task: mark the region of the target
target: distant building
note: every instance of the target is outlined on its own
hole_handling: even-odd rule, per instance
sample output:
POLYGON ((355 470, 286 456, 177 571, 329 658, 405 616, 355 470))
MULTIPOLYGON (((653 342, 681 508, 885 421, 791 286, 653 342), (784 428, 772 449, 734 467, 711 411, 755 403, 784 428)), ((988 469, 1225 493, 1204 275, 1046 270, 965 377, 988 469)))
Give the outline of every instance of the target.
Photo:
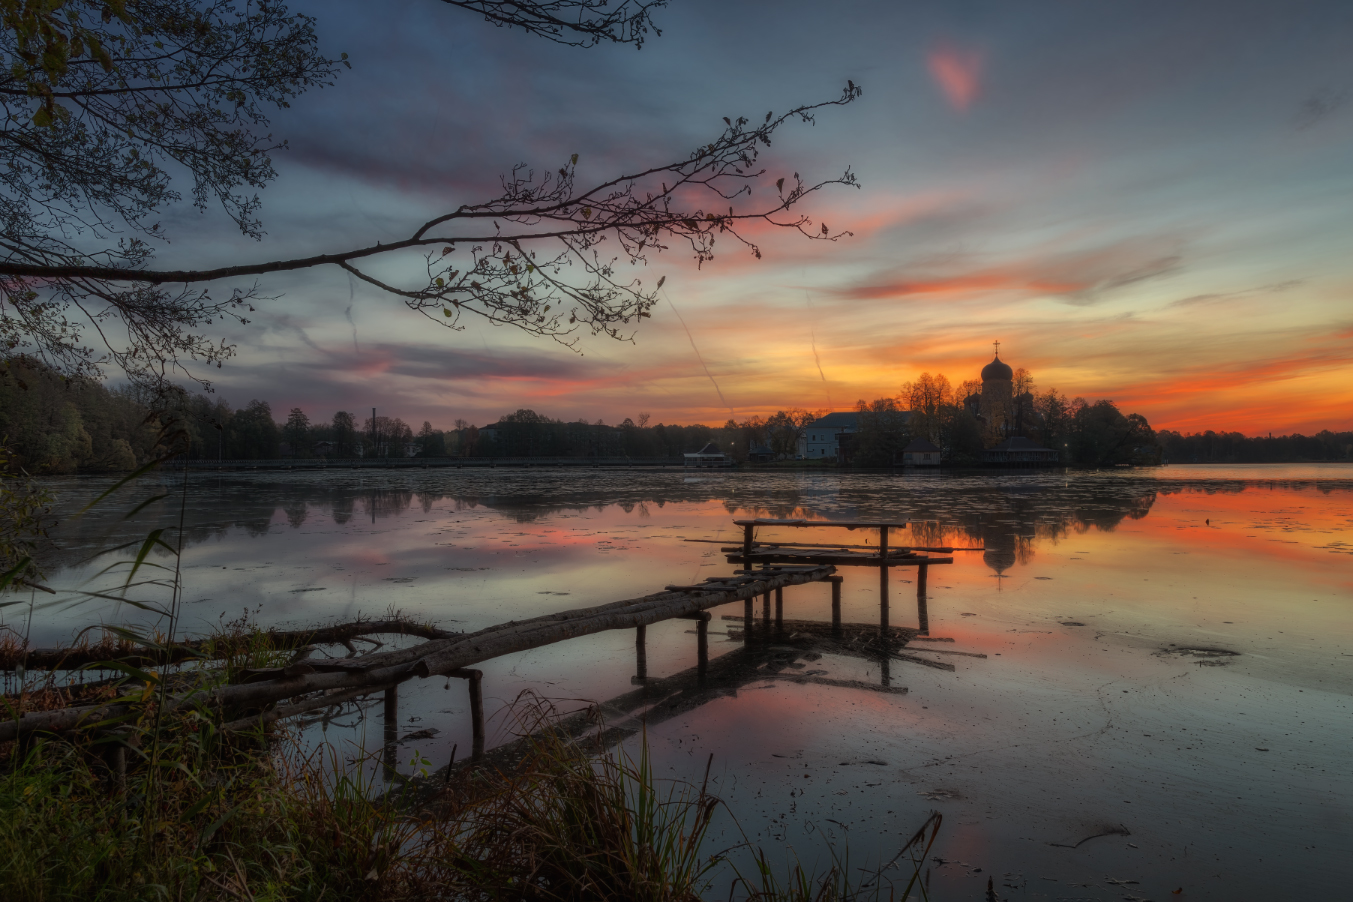
POLYGON ((313 453, 317 456, 326 457, 334 453, 337 449, 337 443, 330 441, 321 441, 314 444, 313 453))
POLYGON ((753 462, 767 462, 774 461, 778 455, 767 445, 763 443, 753 441, 749 443, 748 457, 748 461, 753 462))
POLYGON ((685 467, 725 467, 732 466, 734 461, 721 451, 715 443, 709 443, 697 452, 688 452, 683 455, 685 467))
POLYGON ((803 459, 821 459, 838 458, 839 436, 855 434, 858 430, 859 414, 855 412, 837 412, 828 414, 805 427, 803 436, 800 440, 798 458, 803 459))
POLYGON ((1024 436, 1013 436, 995 447, 983 451, 983 462, 990 465, 1026 467, 1053 466, 1058 465, 1060 456, 1057 451, 1045 448, 1024 436))
POLYGON ((942 454, 941 449, 923 437, 912 440, 902 451, 902 462, 904 466, 940 466, 942 454))
POLYGON ((980 374, 982 385, 979 408, 980 415, 989 432, 996 434, 1004 434, 1013 421, 1013 369, 1000 359, 997 351, 993 361, 983 368, 980 374))

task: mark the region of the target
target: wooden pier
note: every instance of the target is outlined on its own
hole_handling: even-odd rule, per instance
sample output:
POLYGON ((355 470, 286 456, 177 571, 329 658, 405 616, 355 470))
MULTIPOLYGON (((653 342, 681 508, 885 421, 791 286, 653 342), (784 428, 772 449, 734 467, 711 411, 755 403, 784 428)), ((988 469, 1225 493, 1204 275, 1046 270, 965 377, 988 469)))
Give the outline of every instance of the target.
MULTIPOLYGON (((756 519, 733 521, 744 529, 743 544, 722 549, 741 569, 691 585, 667 585, 661 593, 510 622, 463 635, 403 622, 357 624, 303 632, 305 645, 287 666, 242 672, 237 682, 204 692, 183 692, 166 699, 166 710, 198 705, 219 713, 226 733, 244 731, 382 693, 387 770, 394 773, 394 749, 398 742, 399 685, 412 679, 438 676, 466 681, 472 724, 472 762, 485 756, 483 674, 474 665, 505 655, 614 629, 636 630, 634 683, 647 686, 647 625, 675 619, 695 621, 696 661, 692 676, 699 682, 710 676, 708 645, 710 609, 743 600, 743 615, 723 618, 741 621, 741 630, 729 636, 741 640, 744 651, 792 646, 879 660, 882 690, 890 687, 889 661, 903 660, 952 671, 953 665, 900 651, 911 640, 929 636, 925 578, 930 564, 951 564, 953 559, 928 553, 942 549, 888 548, 889 531, 906 523, 756 519), (840 566, 875 566, 880 572, 879 625, 842 623, 840 566), (756 541, 756 527, 878 529, 878 546, 756 541), (917 566, 917 626, 891 625, 887 572, 899 566, 917 566), (783 594, 787 588, 818 582, 831 584, 830 621, 785 619, 783 594), (426 641, 406 648, 357 655, 351 641, 373 631, 418 635, 426 641), (311 659, 308 651, 325 642, 346 644, 348 658, 311 659), (754 600, 762 598, 759 622, 754 600)), ((126 704, 104 703, 28 713, 0 724, 0 743, 39 733, 56 733, 84 728, 103 729, 134 713, 126 704)), ((51 659, 51 669, 69 668, 73 649, 38 653, 37 660, 51 659)), ((719 674, 747 673, 743 665, 720 661, 719 674)))

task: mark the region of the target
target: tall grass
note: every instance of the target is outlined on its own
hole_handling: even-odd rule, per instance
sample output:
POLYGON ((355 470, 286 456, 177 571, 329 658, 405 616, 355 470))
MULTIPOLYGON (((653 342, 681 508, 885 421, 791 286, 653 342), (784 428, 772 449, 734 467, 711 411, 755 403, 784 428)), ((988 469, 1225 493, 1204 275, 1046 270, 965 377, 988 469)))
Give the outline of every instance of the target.
POLYGON ((164 713, 158 746, 147 733, 157 724, 154 686, 136 719, 117 725, 117 733, 75 741, 44 740, 19 755, 12 744, 0 783, 0 899, 27 902, 154 900, 252 900, 256 902, 399 902, 403 900, 637 900, 641 902, 691 902, 703 898, 834 901, 908 897, 884 891, 876 873, 853 877, 844 861, 818 876, 795 865, 779 879, 762 851, 754 850, 758 875, 749 881, 723 869, 726 854, 705 849, 707 834, 721 806, 706 786, 656 780, 645 740, 632 755, 620 749, 599 754, 551 729, 538 711, 527 754, 506 770, 466 767, 429 779, 382 786, 363 776, 377 771, 374 760, 345 761, 333 745, 303 755, 284 733, 265 745, 219 735, 204 711, 164 713), (128 772, 120 782, 108 764, 112 748, 125 748, 128 772))

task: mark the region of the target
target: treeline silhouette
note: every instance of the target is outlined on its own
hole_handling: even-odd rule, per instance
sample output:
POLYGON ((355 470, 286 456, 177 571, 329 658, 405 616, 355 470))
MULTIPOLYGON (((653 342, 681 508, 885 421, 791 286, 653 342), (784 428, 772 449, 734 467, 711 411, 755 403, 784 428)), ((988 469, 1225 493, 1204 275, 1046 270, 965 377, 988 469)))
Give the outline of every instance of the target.
POLYGON ((1313 436, 1297 434, 1274 436, 1248 437, 1240 433, 1206 431, 1202 433, 1184 434, 1163 429, 1156 436, 1167 463, 1273 463, 1353 461, 1353 431, 1337 432, 1324 430, 1313 436))
MULTIPOLYGON (((791 408, 767 418, 728 419, 722 426, 653 424, 644 412, 614 425, 585 421, 565 422, 523 408, 483 428, 458 419, 450 429, 437 429, 426 420, 417 431, 397 417, 360 417, 345 410, 315 421, 295 407, 279 423, 268 402, 255 399, 236 409, 221 397, 180 393, 158 397, 132 387, 111 387, 92 380, 68 379, 38 363, 12 359, 0 365, 0 443, 8 448, 14 463, 31 473, 127 471, 154 457, 166 430, 185 436, 190 459, 248 460, 327 457, 587 457, 674 458, 713 443, 735 460, 793 458, 806 425, 821 414, 791 408)), ((1153 433, 1143 417, 1119 412, 1110 401, 1068 400, 1054 390, 1035 392, 1028 376, 1028 390, 1016 396, 1011 418, 1019 433, 1063 453, 1065 464, 1103 467, 1117 463, 1265 463, 1353 460, 1353 432, 1250 438, 1237 433, 1153 433)), ((926 377, 905 386, 900 398, 858 403, 859 432, 854 445, 856 466, 888 466, 910 439, 923 436, 950 450, 950 464, 974 464, 997 437, 984 435, 972 405, 973 383, 952 390, 943 376, 926 377)))

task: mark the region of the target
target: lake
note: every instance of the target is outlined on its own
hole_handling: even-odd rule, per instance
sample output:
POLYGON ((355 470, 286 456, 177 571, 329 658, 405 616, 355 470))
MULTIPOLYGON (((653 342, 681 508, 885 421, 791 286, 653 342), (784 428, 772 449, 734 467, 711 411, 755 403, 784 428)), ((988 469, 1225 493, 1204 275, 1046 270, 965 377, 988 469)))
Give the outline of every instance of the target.
MULTIPOLYGON (((825 864, 827 844, 850 851, 852 867, 886 861, 934 809, 945 821, 930 864, 931 899, 979 899, 991 876, 1002 899, 1335 898, 1346 892, 1353 817, 1353 469, 1336 465, 1159 468, 1151 471, 956 476, 654 470, 419 470, 190 475, 184 501, 183 630, 197 633, 247 612, 258 624, 299 626, 397 611, 467 631, 513 619, 633 597, 732 571, 718 545, 684 539, 738 539, 734 516, 909 520, 892 544, 976 546, 928 575, 929 634, 953 643, 914 643, 918 656, 955 669, 892 660, 885 680, 877 660, 768 647, 758 670, 704 693, 699 704, 650 709, 647 737, 661 774, 698 782, 712 753, 711 785, 729 807, 712 842, 731 846, 745 836, 776 854, 825 864)), ((568 711, 634 691, 634 632, 617 630, 482 664, 490 747, 512 736, 506 706, 528 689, 568 711)), ((56 531, 60 550, 51 585, 110 584, 93 575, 115 557, 90 554, 178 520, 180 495, 156 503, 129 524, 121 515, 161 483, 147 479, 56 531)), ((465 684, 432 678, 401 687, 401 733, 433 732, 400 748, 444 765, 452 747, 470 748, 465 684)), ((92 622, 145 622, 136 609, 42 598, 0 610, 5 623, 44 645, 61 643, 92 622)), ((647 674, 664 678, 695 665, 693 623, 672 621, 647 628, 647 674)), ((873 568, 843 568, 843 620, 877 623, 879 584, 873 568)), ((379 701, 370 710, 309 727, 308 738, 380 746, 379 701)), ((786 618, 829 620, 830 586, 815 584, 785 590, 786 618)), ((895 569, 890 580, 893 624, 915 624, 914 570, 895 569)), ((50 479, 68 515, 110 484, 110 479, 50 479)), ((709 651, 714 659, 743 648, 722 615, 743 613, 741 603, 713 611, 709 651)), ((811 536, 795 540, 874 542, 866 532, 811 536)))

